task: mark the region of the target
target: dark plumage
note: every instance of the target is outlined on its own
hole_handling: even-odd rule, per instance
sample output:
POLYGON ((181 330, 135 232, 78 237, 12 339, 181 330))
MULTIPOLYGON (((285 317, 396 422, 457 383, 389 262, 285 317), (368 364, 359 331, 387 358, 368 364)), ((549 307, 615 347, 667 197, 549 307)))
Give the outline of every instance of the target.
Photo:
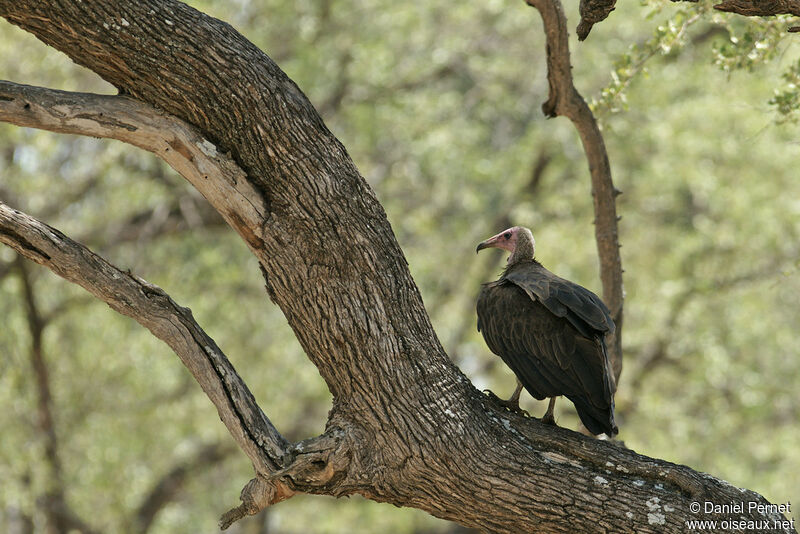
POLYGON ((507 404, 518 406, 517 401, 522 385, 536 399, 552 398, 544 420, 551 422, 555 396, 564 395, 572 401, 584 426, 594 434, 615 435, 618 430, 614 420, 614 395, 616 386, 604 340, 606 334, 614 331, 614 324, 605 305, 593 292, 553 274, 534 259, 534 241, 529 229, 515 226, 481 243, 478 250, 491 247, 502 248, 511 252, 506 269, 499 280, 484 285, 477 302, 478 327, 490 349, 512 369, 521 384, 507 404))

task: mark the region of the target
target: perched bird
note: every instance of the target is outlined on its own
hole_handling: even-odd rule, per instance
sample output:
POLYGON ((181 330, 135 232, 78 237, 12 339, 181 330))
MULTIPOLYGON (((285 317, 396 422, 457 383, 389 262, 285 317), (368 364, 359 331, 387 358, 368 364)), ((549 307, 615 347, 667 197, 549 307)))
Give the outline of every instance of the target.
POLYGON ((595 435, 603 433, 613 437, 618 431, 614 417, 614 396, 616 385, 604 339, 605 335, 614 331, 615 327, 607 308, 598 296, 585 288, 552 274, 534 258, 535 244, 531 230, 516 225, 478 244, 477 251, 493 247, 511 252, 502 276, 495 282, 484 284, 477 301, 478 327, 490 349, 508 365, 518 378, 517 388, 510 399, 500 403, 519 412, 518 400, 522 387, 539 400, 550 397, 550 403, 542 421, 554 424, 553 411, 556 396, 564 395, 572 401, 584 426, 595 435))

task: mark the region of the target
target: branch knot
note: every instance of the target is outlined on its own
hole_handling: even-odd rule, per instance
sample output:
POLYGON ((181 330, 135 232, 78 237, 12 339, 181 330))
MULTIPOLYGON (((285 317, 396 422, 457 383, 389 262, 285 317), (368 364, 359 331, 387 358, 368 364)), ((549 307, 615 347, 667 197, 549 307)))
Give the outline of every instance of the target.
POLYGON ((225 530, 233 523, 249 515, 254 515, 271 505, 285 500, 294 495, 294 491, 281 482, 258 475, 244 486, 240 495, 241 505, 230 510, 221 517, 219 524, 221 530, 225 530))

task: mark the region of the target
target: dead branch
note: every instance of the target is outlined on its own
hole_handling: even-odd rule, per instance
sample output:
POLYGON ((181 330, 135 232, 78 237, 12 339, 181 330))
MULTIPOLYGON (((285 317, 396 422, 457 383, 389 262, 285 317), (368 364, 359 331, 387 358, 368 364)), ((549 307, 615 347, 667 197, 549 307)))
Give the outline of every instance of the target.
POLYGON ((156 154, 197 188, 214 206, 230 226, 237 230, 251 247, 258 246, 258 239, 252 229, 260 228, 266 209, 260 195, 245 178, 244 171, 226 154, 222 153, 194 127, 179 119, 128 97, 69 92, 29 86, 0 80, 0 121, 57 132, 114 139, 128 143, 156 154))

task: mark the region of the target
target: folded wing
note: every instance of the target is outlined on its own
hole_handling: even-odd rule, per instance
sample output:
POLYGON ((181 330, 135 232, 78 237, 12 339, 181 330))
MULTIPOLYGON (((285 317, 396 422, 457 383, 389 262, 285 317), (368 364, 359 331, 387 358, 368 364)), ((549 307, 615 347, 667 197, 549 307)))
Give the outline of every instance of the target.
POLYGON ((484 285, 478 300, 478 326, 491 350, 512 369, 528 392, 537 399, 564 395, 573 402, 584 425, 593 433, 615 435, 613 395, 616 389, 604 341, 605 333, 613 332, 614 326, 607 309, 598 297, 583 287, 553 275, 536 261, 514 265, 499 281, 484 285))

